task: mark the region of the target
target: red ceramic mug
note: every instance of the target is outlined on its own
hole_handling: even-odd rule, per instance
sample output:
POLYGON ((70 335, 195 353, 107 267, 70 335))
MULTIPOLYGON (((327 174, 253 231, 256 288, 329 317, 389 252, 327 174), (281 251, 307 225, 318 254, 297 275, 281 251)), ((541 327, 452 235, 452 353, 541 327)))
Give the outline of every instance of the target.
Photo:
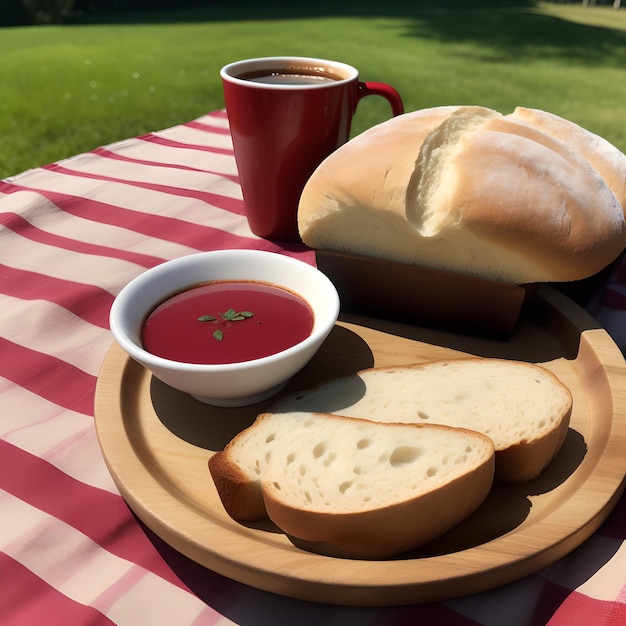
POLYGON ((322 59, 286 56, 249 59, 228 64, 220 71, 236 161, 249 225, 252 231, 261 237, 285 241, 298 241, 297 208, 302 189, 312 172, 323 159, 348 140, 352 118, 360 99, 368 95, 379 95, 388 100, 394 116, 403 113, 403 104, 397 91, 386 83, 360 82, 358 70, 346 64, 322 59))

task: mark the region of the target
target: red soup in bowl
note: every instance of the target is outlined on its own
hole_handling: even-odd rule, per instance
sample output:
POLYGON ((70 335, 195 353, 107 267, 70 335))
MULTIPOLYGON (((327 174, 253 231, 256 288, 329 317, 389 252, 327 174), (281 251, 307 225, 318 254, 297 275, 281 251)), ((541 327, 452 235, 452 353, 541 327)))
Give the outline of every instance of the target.
POLYGON ((310 335, 313 328, 314 316, 310 305, 298 295, 286 289, 269 283, 253 281, 213 281, 192 286, 169 297, 154 308, 143 323, 142 342, 145 350, 157 356, 179 362, 199 364, 227 364, 259 359, 282 351, 299 343, 310 335))

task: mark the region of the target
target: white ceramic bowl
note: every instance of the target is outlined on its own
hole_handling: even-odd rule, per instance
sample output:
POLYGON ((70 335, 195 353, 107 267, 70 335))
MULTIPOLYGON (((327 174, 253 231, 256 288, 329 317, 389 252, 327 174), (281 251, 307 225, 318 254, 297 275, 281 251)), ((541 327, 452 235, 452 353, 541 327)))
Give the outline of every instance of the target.
POLYGON ((116 341, 135 360, 151 371, 156 377, 171 387, 190 394, 200 401, 217 406, 244 406, 266 399, 279 391, 311 359, 331 330, 339 314, 339 298, 335 287, 325 275, 315 268, 301 261, 276 253, 253 250, 225 250, 194 254, 163 263, 138 276, 125 286, 115 299, 110 314, 110 327, 116 341), (298 294, 308 302, 314 312, 314 324, 312 332, 307 338, 290 348, 269 356, 239 363, 221 364, 193 364, 174 361, 155 356, 143 349, 141 341, 142 324, 150 311, 168 296, 187 287, 213 280, 244 280, 269 282, 286 288, 298 294))

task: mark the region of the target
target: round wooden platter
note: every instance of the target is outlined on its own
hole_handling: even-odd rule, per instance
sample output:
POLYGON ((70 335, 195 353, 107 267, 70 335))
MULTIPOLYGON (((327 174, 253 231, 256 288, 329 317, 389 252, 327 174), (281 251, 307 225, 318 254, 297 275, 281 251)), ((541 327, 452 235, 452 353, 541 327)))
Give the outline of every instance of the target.
POLYGON ((399 558, 383 561, 365 561, 331 558, 304 551, 294 546, 271 522, 249 525, 236 523, 225 514, 207 468, 208 458, 268 406, 268 402, 244 408, 226 409, 206 406, 156 380, 114 344, 103 363, 96 392, 95 420, 104 457, 120 492, 141 520, 175 549, 208 568, 250 586, 299 599, 346 605, 395 605, 440 600, 493 588, 531 574, 564 556, 590 536, 606 518, 623 492, 626 461, 626 362, 613 341, 584 311, 553 289, 543 286, 508 341, 482 339, 367 318, 343 316, 311 363, 291 381, 284 393, 306 388, 318 382, 369 367, 393 365, 470 355, 516 359, 539 363, 556 373, 573 392, 574 404, 568 437, 557 457, 538 479, 522 485, 494 488, 484 505, 472 516, 434 542, 399 558))

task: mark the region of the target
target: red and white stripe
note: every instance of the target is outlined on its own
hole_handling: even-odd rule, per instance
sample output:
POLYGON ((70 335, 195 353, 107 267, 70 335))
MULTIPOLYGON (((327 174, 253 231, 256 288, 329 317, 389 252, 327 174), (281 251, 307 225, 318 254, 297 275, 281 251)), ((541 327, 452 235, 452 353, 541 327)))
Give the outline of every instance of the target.
MULTIPOLYGON (((447 602, 394 608, 367 609, 316 605, 278 597, 223 578, 179 554, 139 523, 121 498, 102 460, 93 422, 93 399, 99 368, 112 341, 107 314, 116 294, 130 279, 160 262, 204 250, 240 247, 271 250, 314 263, 313 252, 298 244, 283 246, 254 236, 247 226, 225 113, 219 111, 185 124, 123 141, 0 182, 0 624, 7 626, 102 624, 208 626, 236 623, 309 623, 344 624, 435 623, 461 625, 595 624, 606 626, 626 623, 626 554, 624 524, 626 505, 623 498, 610 520, 589 542, 551 568, 507 587, 447 602)), ((597 316, 625 347, 626 262, 606 288, 597 316)))

